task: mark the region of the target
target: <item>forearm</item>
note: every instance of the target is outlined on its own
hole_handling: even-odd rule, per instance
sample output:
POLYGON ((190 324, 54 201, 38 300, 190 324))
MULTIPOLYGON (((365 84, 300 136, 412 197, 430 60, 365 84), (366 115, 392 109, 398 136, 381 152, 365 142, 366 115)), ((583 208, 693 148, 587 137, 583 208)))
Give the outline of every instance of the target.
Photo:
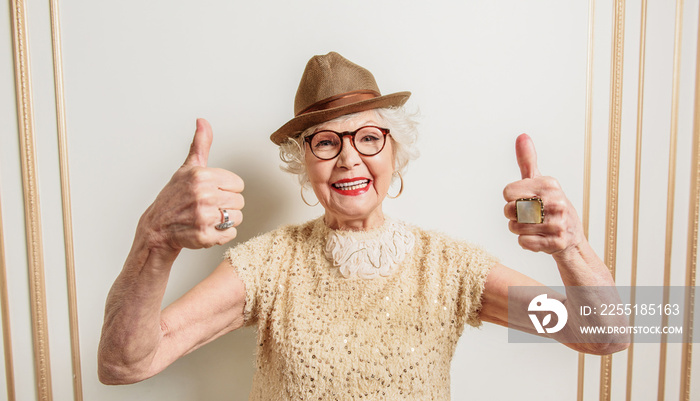
POLYGON ((610 316, 595 315, 581 316, 579 312, 581 306, 595 307, 605 304, 617 304, 621 302, 613 277, 605 264, 595 253, 588 242, 584 240, 578 244, 553 255, 559 269, 563 282, 566 287, 566 302, 570 323, 564 337, 576 344, 566 344, 581 351, 598 354, 607 354, 627 348, 628 336, 624 335, 610 335, 600 336, 582 335, 580 328, 584 326, 624 326, 628 324, 626 317, 614 315, 610 316))
POLYGON ((122 270, 111 289, 106 302, 105 315, 98 355, 100 381, 113 384, 138 381, 150 376, 151 363, 162 337, 161 322, 161 306, 171 267, 179 251, 171 248, 155 246, 150 233, 140 224, 133 245, 122 270))
POLYGON ((605 264, 594 251, 586 239, 584 239, 577 244, 558 252, 551 253, 558 267, 563 282, 565 286, 615 286, 614 280, 608 268, 605 264))

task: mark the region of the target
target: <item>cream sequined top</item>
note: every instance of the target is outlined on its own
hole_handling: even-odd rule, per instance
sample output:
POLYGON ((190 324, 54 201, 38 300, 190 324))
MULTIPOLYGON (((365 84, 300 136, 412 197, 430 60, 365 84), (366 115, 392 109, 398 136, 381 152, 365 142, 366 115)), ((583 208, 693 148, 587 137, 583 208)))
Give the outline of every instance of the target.
MULTIPOLYGON (((486 276, 495 259, 480 248, 444 235, 407 225, 403 226, 415 237, 411 250, 390 275, 371 278, 345 278, 327 258, 325 250, 327 239, 333 232, 320 218, 301 225, 285 226, 257 237, 228 250, 226 255, 246 287, 245 325, 257 324, 257 352, 256 369, 250 395, 250 400, 328 400, 363 399, 450 400, 450 362, 465 323, 477 327, 481 324, 478 314, 486 276)), ((361 233, 366 236, 381 235, 386 226, 361 233)))

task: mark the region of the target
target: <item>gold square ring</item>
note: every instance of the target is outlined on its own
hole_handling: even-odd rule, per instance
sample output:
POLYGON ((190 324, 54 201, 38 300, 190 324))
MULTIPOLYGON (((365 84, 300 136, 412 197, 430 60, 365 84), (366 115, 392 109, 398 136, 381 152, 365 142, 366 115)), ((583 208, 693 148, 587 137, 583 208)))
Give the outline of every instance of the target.
POLYGON ((543 223, 545 214, 543 201, 537 197, 531 198, 522 198, 516 200, 516 218, 518 223, 533 224, 538 224, 543 223))

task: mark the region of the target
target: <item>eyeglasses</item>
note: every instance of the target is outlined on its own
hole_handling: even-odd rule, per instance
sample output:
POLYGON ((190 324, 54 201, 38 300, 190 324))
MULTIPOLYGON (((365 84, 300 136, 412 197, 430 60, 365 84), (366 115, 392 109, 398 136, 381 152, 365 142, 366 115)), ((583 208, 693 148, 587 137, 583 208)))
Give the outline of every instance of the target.
POLYGON ((312 153, 318 158, 324 160, 329 160, 335 158, 341 153, 343 145, 343 137, 347 135, 351 135, 353 147, 362 155, 367 156, 374 156, 383 150, 386 142, 386 135, 390 133, 390 129, 373 126, 364 126, 354 131, 338 132, 327 130, 319 131, 309 136, 305 137, 305 142, 309 143, 312 153))

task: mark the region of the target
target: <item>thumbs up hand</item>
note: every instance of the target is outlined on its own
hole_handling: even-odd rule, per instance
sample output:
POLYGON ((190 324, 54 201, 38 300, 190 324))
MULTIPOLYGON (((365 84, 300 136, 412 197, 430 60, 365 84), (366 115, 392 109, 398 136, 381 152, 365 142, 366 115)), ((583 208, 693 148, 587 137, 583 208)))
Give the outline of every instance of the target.
POLYGON ((235 228, 242 220, 243 197, 241 193, 244 187, 243 180, 235 174, 223 169, 207 167, 209 153, 213 139, 212 128, 205 119, 198 119, 195 135, 185 162, 176 172, 141 218, 139 229, 147 230, 147 234, 150 239, 149 246, 176 251, 186 248, 194 249, 207 248, 217 244, 223 244, 235 238, 236 234, 235 228), (221 230, 215 227, 224 221, 224 211, 235 227, 221 230))
POLYGON ((516 140, 516 156, 522 179, 509 184, 504 188, 503 195, 507 203, 504 208, 504 214, 509 220, 509 230, 518 235, 518 241, 521 247, 536 252, 542 251, 552 255, 572 248, 585 240, 581 223, 575 209, 564 193, 556 179, 541 175, 537 166, 537 158, 534 143, 528 135, 522 134, 516 140), (544 222, 535 224, 518 223, 516 213, 516 200, 526 198, 540 198, 544 207, 544 222))

